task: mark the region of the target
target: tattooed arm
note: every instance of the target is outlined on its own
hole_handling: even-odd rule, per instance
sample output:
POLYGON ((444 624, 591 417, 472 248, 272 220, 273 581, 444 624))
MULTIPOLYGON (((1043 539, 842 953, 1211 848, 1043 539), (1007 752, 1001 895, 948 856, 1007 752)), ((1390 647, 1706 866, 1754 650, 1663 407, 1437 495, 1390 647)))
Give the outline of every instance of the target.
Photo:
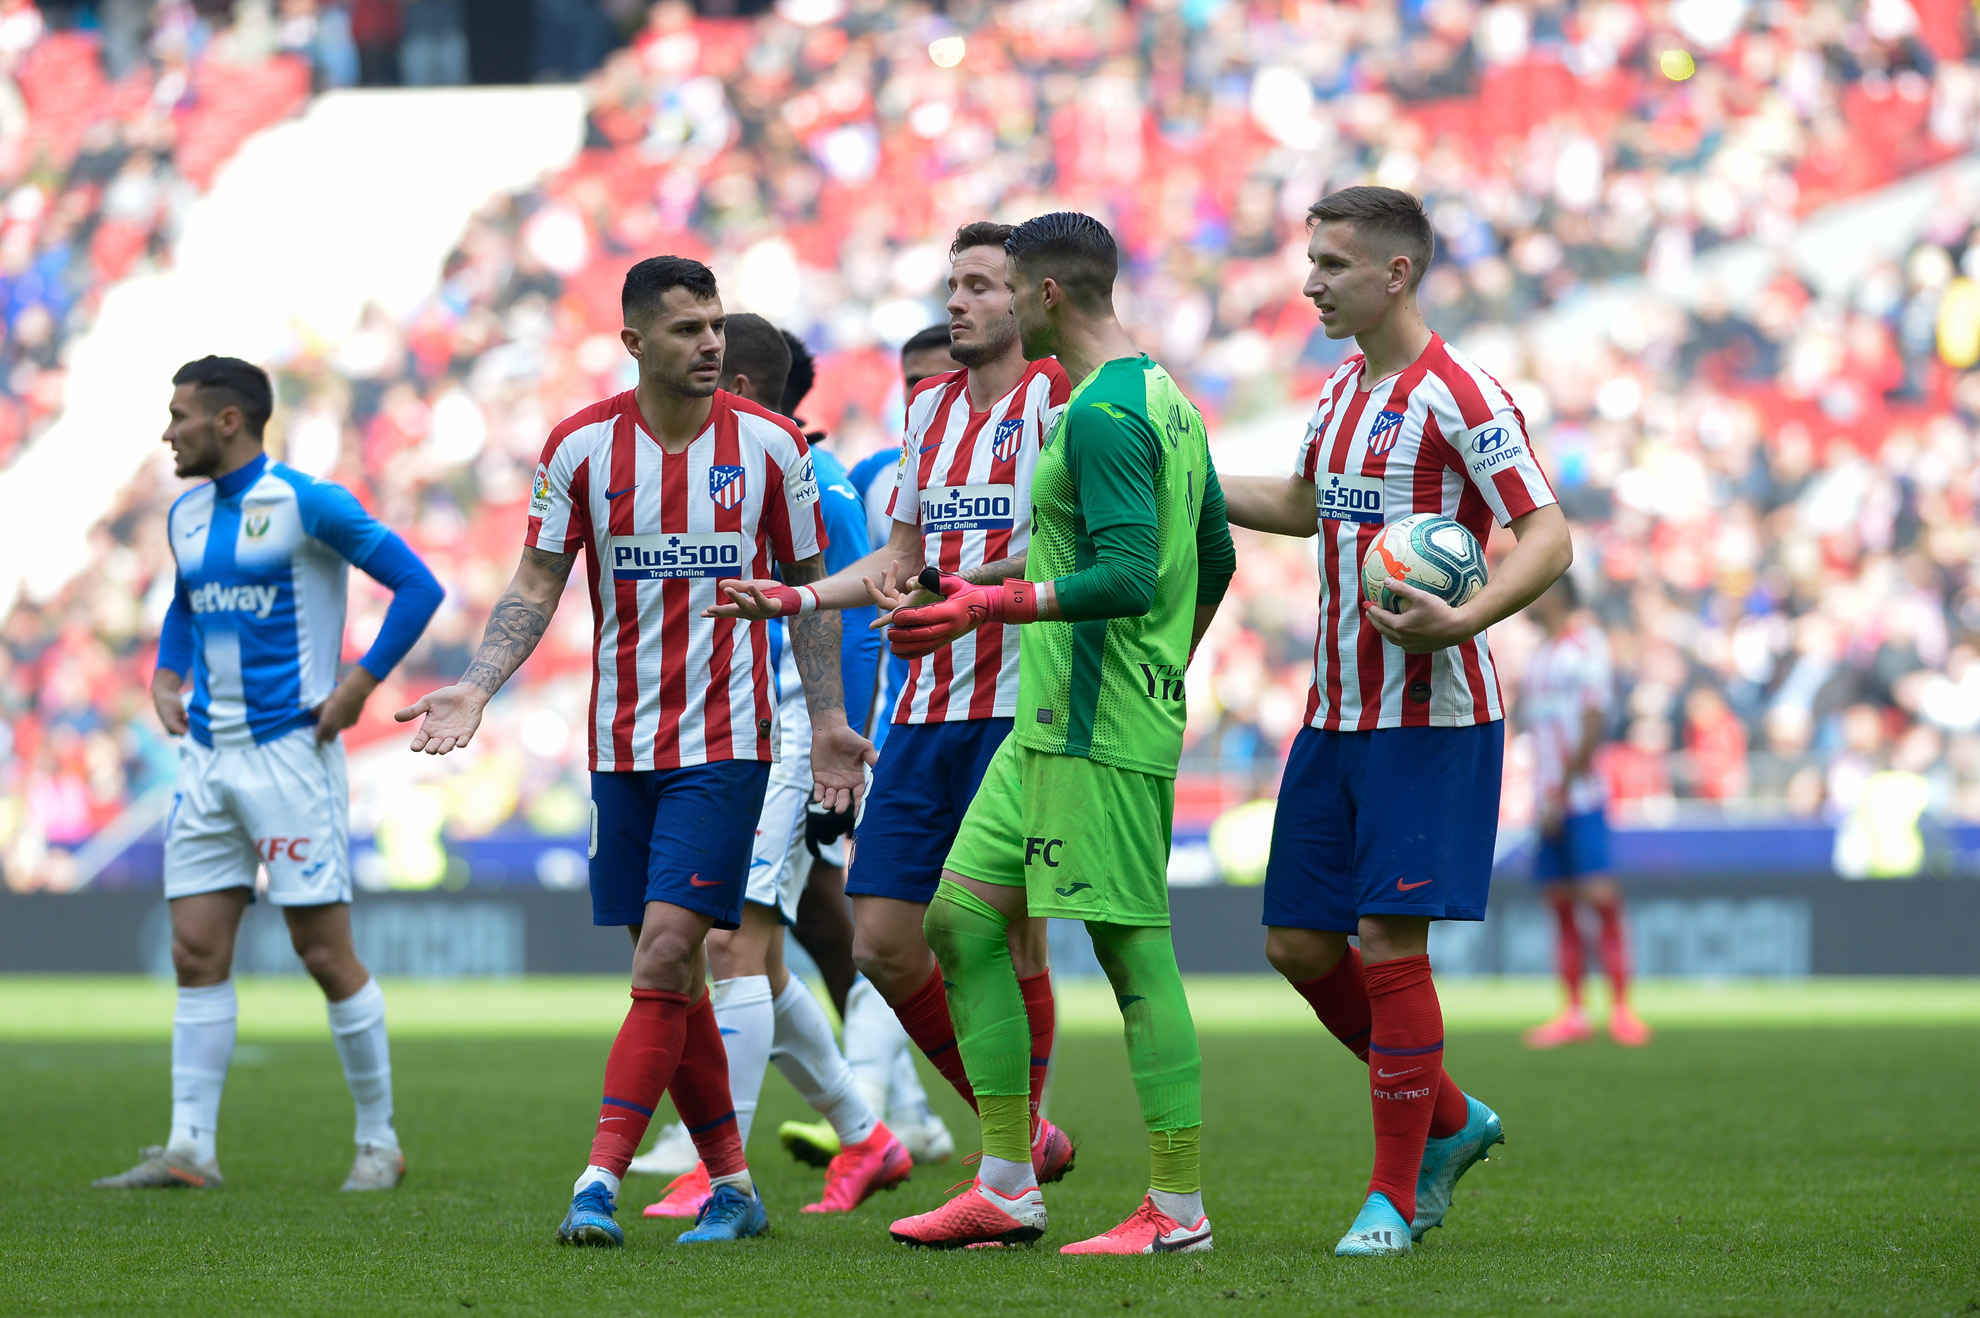
POLYGON ((440 755, 468 744, 478 727, 484 706, 538 645, 560 600, 576 559, 576 553, 553 554, 532 547, 525 548, 516 574, 494 608, 479 649, 459 682, 431 693, 394 715, 399 723, 424 718, 412 739, 411 750, 440 755))
MULTIPOLYGON (((864 792, 864 767, 877 757, 870 743, 848 724, 841 673, 841 622, 837 611, 819 611, 787 618, 788 638, 803 687, 813 732, 811 756, 815 798, 835 813, 853 809, 864 792)), ((783 583, 793 587, 815 583, 825 577, 822 554, 780 565, 783 583)))

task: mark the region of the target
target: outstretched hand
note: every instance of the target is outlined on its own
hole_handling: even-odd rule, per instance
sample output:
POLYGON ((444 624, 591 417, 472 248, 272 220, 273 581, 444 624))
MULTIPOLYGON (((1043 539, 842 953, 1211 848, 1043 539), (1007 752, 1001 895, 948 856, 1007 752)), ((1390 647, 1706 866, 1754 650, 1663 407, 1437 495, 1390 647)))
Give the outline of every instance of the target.
POLYGON ((795 614, 801 610, 798 590, 774 580, 760 579, 728 579, 717 582, 717 602, 704 610, 703 617, 767 621, 795 614))
POLYGON ((901 565, 897 559, 877 579, 862 577, 862 583, 880 613, 868 627, 874 630, 888 626, 894 612, 903 608, 920 606, 938 601, 942 597, 917 585, 901 582, 901 565))
POLYGON ((443 755, 468 744, 477 730, 488 696, 478 687, 460 683, 433 691, 412 705, 395 712, 394 719, 401 723, 422 720, 412 737, 409 749, 431 755, 443 755))

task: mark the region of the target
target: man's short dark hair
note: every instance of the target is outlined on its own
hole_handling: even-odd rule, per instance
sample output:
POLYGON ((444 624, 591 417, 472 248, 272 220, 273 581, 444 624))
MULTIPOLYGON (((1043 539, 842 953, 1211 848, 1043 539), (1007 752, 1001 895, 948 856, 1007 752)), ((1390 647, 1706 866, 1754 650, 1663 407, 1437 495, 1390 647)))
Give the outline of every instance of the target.
POLYGON ((192 385, 197 393, 214 395, 215 410, 234 405, 240 410, 246 430, 258 439, 262 436, 273 409, 273 393, 268 375, 259 367, 239 358, 209 355, 183 365, 171 379, 175 386, 192 385))
POLYGON ((949 252, 952 260, 967 249, 984 246, 1004 248, 1014 230, 1013 226, 993 221, 976 221, 958 228, 949 252))
POLYGON ((1376 186, 1352 186, 1328 194, 1310 208, 1308 213, 1310 224, 1345 222, 1353 225, 1357 239, 1379 253, 1408 256, 1412 266, 1410 288, 1416 288, 1430 264, 1435 250, 1432 226, 1419 198, 1398 189, 1376 186))
POLYGON ((947 354, 951 346, 950 326, 945 322, 931 325, 917 332, 901 345, 900 354, 904 363, 908 357, 921 352, 939 350, 947 354))
POLYGON ((656 314, 665 293, 676 287, 686 288, 695 298, 703 300, 718 297, 715 275, 706 265, 693 259, 669 255, 649 258, 628 269, 622 289, 622 314, 627 324, 643 323, 656 314))
POLYGON ((721 370, 724 380, 740 374, 749 378, 753 400, 767 400, 765 406, 776 406, 783 398, 792 363, 790 350, 782 332, 763 317, 750 313, 735 313, 726 317, 725 347, 721 370))
POLYGON ((814 386, 816 376, 814 358, 803 341, 786 329, 780 331, 790 355, 789 369, 778 409, 783 415, 796 419, 796 410, 814 386))
POLYGON ((1110 305, 1119 260, 1117 244, 1109 230, 1095 218, 1076 212, 1055 212, 1031 219, 1013 229, 1004 246, 1014 266, 1021 268, 1028 280, 1054 279, 1078 305, 1090 310, 1110 305))

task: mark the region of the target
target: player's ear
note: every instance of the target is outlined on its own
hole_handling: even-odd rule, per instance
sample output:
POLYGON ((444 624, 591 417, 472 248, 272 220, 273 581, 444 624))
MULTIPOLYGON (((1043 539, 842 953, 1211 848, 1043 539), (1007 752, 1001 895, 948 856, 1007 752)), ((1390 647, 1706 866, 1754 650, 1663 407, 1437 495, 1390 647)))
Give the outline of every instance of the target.
POLYGON ((642 343, 642 335, 639 331, 631 327, 622 327, 620 334, 621 340, 627 351, 635 360, 643 360, 642 343))
POLYGON ((1391 259, 1389 267, 1390 278, 1389 289, 1391 293, 1408 293, 1413 275, 1413 263, 1408 256, 1399 254, 1391 259))

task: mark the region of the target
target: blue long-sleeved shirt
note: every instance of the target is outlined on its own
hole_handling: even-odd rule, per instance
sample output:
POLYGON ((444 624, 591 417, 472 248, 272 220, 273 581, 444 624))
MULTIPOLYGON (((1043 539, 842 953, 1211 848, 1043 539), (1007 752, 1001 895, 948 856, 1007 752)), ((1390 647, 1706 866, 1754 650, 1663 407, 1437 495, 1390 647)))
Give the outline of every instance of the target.
POLYGON ((383 679, 417 640, 444 595, 438 582, 403 540, 372 517, 347 490, 263 457, 181 496, 168 515, 167 530, 177 567, 176 589, 162 629, 157 666, 194 680, 188 714, 193 738, 205 745, 231 749, 265 743, 308 723, 335 686, 345 621, 348 567, 354 564, 394 593, 377 638, 359 663, 374 676, 383 679))

